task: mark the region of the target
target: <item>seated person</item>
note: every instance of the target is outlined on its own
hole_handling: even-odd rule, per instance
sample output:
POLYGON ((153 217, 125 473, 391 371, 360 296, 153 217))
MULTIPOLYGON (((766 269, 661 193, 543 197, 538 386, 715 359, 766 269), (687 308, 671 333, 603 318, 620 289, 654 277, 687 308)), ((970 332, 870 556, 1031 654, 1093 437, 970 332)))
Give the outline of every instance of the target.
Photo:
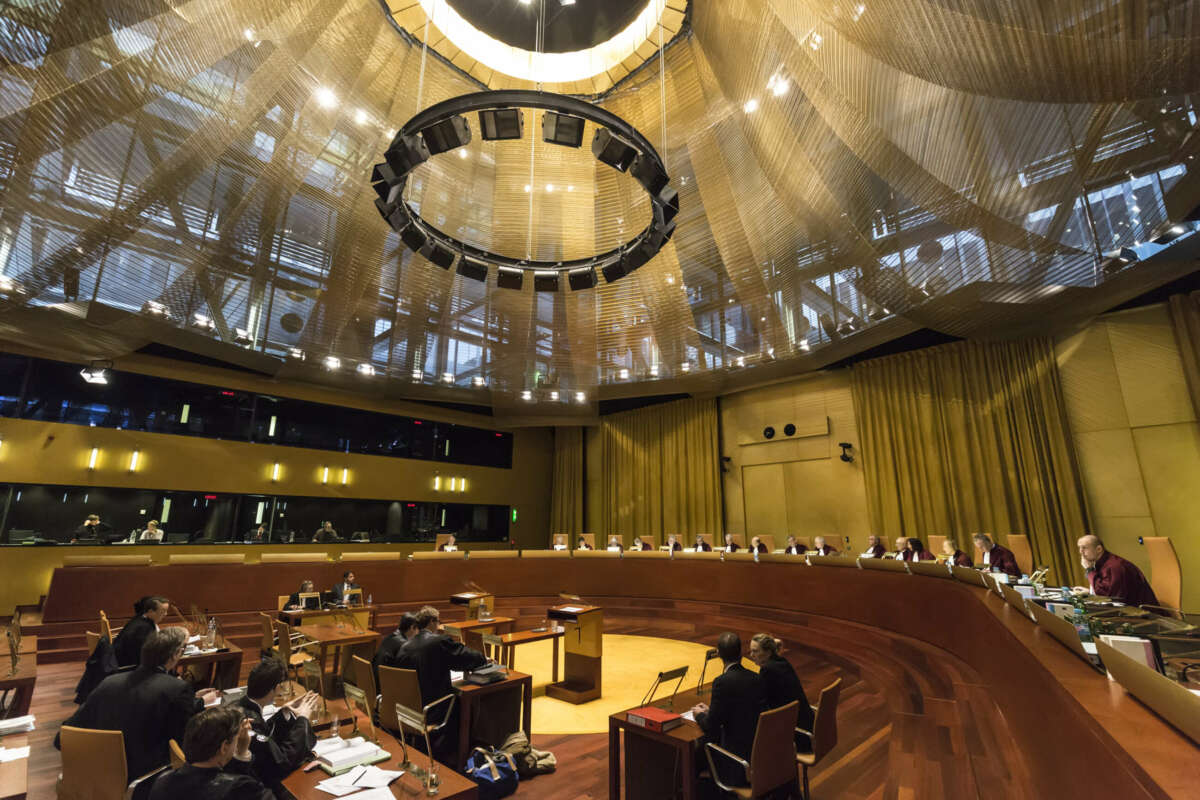
POLYGON ((734 540, 733 535, 727 532, 724 537, 724 546, 723 550, 726 552, 737 552, 740 548, 734 540))
POLYGON ((908 537, 897 537, 895 541, 895 553, 894 557, 899 560, 907 561, 911 559, 911 551, 908 550, 908 537))
POLYGON ((785 549, 785 554, 794 555, 802 555, 807 552, 807 548, 799 543, 795 535, 789 535, 787 538, 787 545, 785 549))
POLYGON ((652 549, 650 544, 647 542, 643 542, 639 536, 635 536, 632 543, 631 549, 635 551, 648 551, 652 549))
MULTIPOLYGON (((416 670, 423 704, 428 705, 453 692, 450 672, 476 670, 488 664, 489 660, 481 654, 443 633, 439 633, 440 619, 438 610, 431 606, 424 606, 417 613, 418 634, 404 645, 402 652, 416 670)), ((457 701, 451 711, 451 719, 431 740, 435 759, 444 760, 457 750, 459 733, 458 724, 460 710, 457 701)), ((429 712, 430 723, 444 719, 447 704, 440 705, 429 712)))
POLYGON ((936 556, 926 549, 922 541, 917 538, 908 538, 906 547, 908 552, 912 554, 906 560, 913 561, 936 561, 936 556))
POLYGON ((751 540, 750 551, 759 554, 764 554, 768 552, 766 545, 762 542, 758 536, 754 536, 751 540))
POLYGON ((589 544, 583 536, 580 536, 577 541, 576 550, 594 550, 593 546, 589 544))
POLYGON ((71 541, 74 542, 80 540, 97 539, 103 542, 107 543, 112 534, 112 527, 106 523, 101 522, 100 517, 96 514, 89 514, 84 523, 77 527, 73 533, 71 541))
POLYGON ((607 550, 613 552, 623 552, 624 548, 620 537, 616 535, 611 535, 608 542, 607 550))
POLYGON ((437 550, 444 552, 453 552, 457 551, 456 542, 456 538, 453 534, 449 534, 442 544, 438 546, 437 550))
POLYGON ((568 550, 566 535, 562 534, 555 534, 552 549, 557 550, 568 550))
POLYGON ((267 541, 267 531, 265 525, 259 524, 248 532, 245 540, 252 543, 262 543, 267 541))
POLYGON ((275 703, 277 688, 287 680, 287 669, 281 660, 268 657, 255 665, 249 673, 245 695, 235 704, 250 724, 252 733, 250 748, 253 759, 252 769, 258 780, 281 797, 286 796, 281 783, 285 778, 308 761, 316 740, 311 719, 320 706, 320 697, 314 692, 309 692, 280 707, 268 720, 264 720, 263 709, 275 703))
MULTIPOLYGON (((808 702, 802 685, 792 665, 780 653, 781 642, 770 634, 760 633, 753 636, 750 645, 749 656, 760 668, 759 675, 763 683, 766 701, 766 711, 781 707, 793 701, 799 701, 796 727, 812 732, 814 713, 808 702)), ((795 733, 797 751, 806 752, 810 750, 810 738, 807 734, 795 733)))
POLYGON ((1012 551, 993 542, 988 534, 977 533, 973 535, 973 540, 983 553, 982 568, 990 572, 1002 572, 1011 576, 1020 578, 1021 570, 1016 561, 1012 551))
MULTIPOLYGON (((218 697, 219 692, 213 688, 194 693, 189 684, 171 674, 183 654, 187 638, 187 632, 181 627, 168 627, 150 634, 142 648, 140 662, 136 669, 110 675, 94 689, 83 704, 63 724, 74 727, 122 731, 127 773, 130 782, 169 763, 168 740, 182 741, 187 722, 203 709, 205 703, 218 697)), ((135 793, 135 798, 147 795, 135 793)))
POLYGON ((712 545, 705 539, 698 536, 693 549, 696 552, 712 552, 712 545))
POLYGON ((150 800, 276 800, 276 795, 252 774, 251 725, 234 706, 217 706, 200 712, 189 721, 182 739, 182 747, 186 761, 183 766, 160 775, 155 780, 149 796, 150 800))
POLYGON ((869 558, 882 558, 885 552, 885 548, 882 544, 880 537, 876 535, 868 535, 868 549, 862 553, 860 557, 869 558))
POLYGON ((169 601, 164 596, 146 596, 137 601, 134 606, 135 615, 119 632, 111 644, 119 667, 135 666, 140 662, 142 648, 148 636, 159 629, 159 625, 165 618, 169 610, 169 601))
POLYGON ((826 543, 825 537, 819 535, 814 538, 814 551, 819 555, 825 556, 837 554, 839 551, 826 543))
POLYGON ((1077 546, 1093 594, 1110 598, 1135 606, 1159 604, 1154 592, 1141 571, 1136 565, 1106 550, 1102 541, 1098 536, 1088 534, 1078 539, 1077 546))
POLYGON ((670 552, 674 553, 682 550, 682 546, 675 534, 669 534, 667 540, 666 549, 670 552))
POLYGON ((290 595, 285 606, 285 610, 299 610, 304 608, 313 609, 320 609, 320 597, 305 598, 305 603, 301 603, 300 594, 314 594, 314 583, 310 580, 303 580, 298 591, 290 595))
POLYGON ((372 660, 372 667, 374 674, 376 687, 379 691, 379 667, 384 666, 398 668, 413 668, 403 654, 403 647, 418 633, 417 616, 410 612, 404 612, 401 617, 395 630, 383 638, 372 660))
POLYGON ((354 596, 349 596, 349 593, 354 590, 361 591, 361 587, 355 582, 355 576, 353 572, 348 570, 343 573, 342 581, 335 585, 332 591, 334 603, 340 605, 345 605, 349 603, 362 604, 362 599, 361 594, 354 596))
POLYGON ((152 520, 147 523, 147 527, 138 535, 138 542, 161 542, 164 536, 163 531, 159 528, 159 524, 157 520, 152 520))
POLYGON ((340 538, 337 532, 333 527, 331 521, 324 521, 321 527, 313 534, 312 543, 323 543, 339 541, 340 538))
MULTIPOLYGON (((712 741, 743 759, 749 760, 756 732, 759 715, 766 707, 765 689, 760 675, 741 666, 742 650, 740 638, 734 632, 725 632, 719 636, 716 649, 724 665, 723 671, 712 683, 711 705, 699 704, 691 709, 696 722, 704 733, 706 740, 712 741)), ((726 758, 714 755, 714 759, 723 782, 729 785, 746 786, 745 772, 740 765, 726 758)), ((707 758, 700 758, 702 764, 707 764, 707 758)))
POLYGON ((947 562, 954 566, 967 567, 973 567, 973 561, 970 556, 959 549, 955 540, 948 537, 943 542, 942 549, 947 558, 947 562))

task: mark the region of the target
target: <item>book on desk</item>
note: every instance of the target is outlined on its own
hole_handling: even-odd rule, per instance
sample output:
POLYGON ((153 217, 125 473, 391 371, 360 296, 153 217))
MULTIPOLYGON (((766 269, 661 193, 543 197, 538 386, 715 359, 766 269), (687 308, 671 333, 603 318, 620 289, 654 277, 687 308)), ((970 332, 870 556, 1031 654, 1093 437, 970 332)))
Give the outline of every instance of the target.
POLYGON ((626 715, 627 723, 651 730, 665 733, 683 724, 685 718, 680 714, 665 710, 651 705, 629 710, 626 715))

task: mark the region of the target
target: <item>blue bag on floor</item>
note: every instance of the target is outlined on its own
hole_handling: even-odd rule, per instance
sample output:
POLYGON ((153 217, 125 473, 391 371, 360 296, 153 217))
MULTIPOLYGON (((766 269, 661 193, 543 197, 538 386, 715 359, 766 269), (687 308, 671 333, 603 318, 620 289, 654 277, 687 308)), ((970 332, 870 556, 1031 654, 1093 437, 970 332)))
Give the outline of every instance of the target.
POLYGON ((518 787, 519 777, 516 765, 511 756, 506 753, 477 747, 473 749, 466 766, 466 773, 479 787, 479 800, 495 800, 506 797, 514 793, 518 787))

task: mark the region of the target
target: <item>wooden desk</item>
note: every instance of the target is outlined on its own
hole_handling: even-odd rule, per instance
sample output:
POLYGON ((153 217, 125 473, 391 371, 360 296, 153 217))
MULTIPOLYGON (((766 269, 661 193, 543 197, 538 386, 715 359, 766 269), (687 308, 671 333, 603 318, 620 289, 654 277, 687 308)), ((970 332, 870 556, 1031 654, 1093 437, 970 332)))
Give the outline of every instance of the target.
POLYGON ((578 602, 550 606, 547 612, 548 619, 561 621, 565 629, 564 646, 564 673, 562 682, 554 682, 546 687, 547 696, 575 704, 581 704, 600 697, 602 693, 602 648, 603 612, 600 607, 578 602))
MULTIPOLYGON (((497 695, 517 691, 521 692, 521 727, 531 738, 532 675, 510 670, 505 680, 482 686, 463 681, 459 681, 454 684, 460 705, 459 723, 460 727, 458 739, 459 747, 455 763, 460 767, 465 764, 470 750, 471 736, 474 720, 482 716, 479 712, 480 706, 484 701, 497 695)), ((506 729, 504 735, 512 732, 511 725, 500 725, 506 729)), ((495 742, 496 747, 503 742, 495 742)))
MULTIPOLYGON (((440 767, 438 771, 440 782, 437 797, 441 800, 478 800, 478 788, 474 782, 439 761, 440 767)), ((283 781, 283 786, 298 800, 330 800, 330 795, 316 788, 317 783, 330 777, 327 773, 318 768, 306 773, 297 769, 283 781)), ((409 772, 389 786, 393 796, 399 800, 410 800, 414 797, 424 797, 423 786, 409 772), (410 795, 408 788, 419 788, 419 792, 410 795)), ((397 769, 403 753, 403 747, 393 736, 381 729, 377 729, 380 746, 392 755, 388 761, 376 765, 383 769, 397 769)), ((422 753, 410 749, 410 757, 423 766, 428 763, 422 753)))
POLYGON ((552 682, 558 682, 558 674, 559 640, 564 636, 565 628, 556 627, 551 629, 536 631, 531 630, 506 633, 501 636, 501 649, 499 660, 505 666, 512 670, 515 654, 515 648, 520 645, 550 639, 553 643, 552 666, 552 682))
MULTIPOLYGON (((682 800, 696 800, 698 787, 696 762, 705 757, 697 745, 704 733, 696 723, 688 721, 666 733, 653 731, 628 723, 628 711, 620 711, 609 716, 609 800, 621 800, 621 759, 625 760, 625 800, 656 800, 660 798, 681 796, 682 800), (621 732, 625 734, 622 748, 621 732)), ((673 705, 669 699, 656 700, 652 705, 682 713, 704 699, 694 691, 674 696, 673 705)))
POLYGON ((302 625, 337 625, 339 615, 344 620, 348 615, 353 618, 358 626, 367 629, 373 628, 378 607, 373 605, 368 606, 364 605, 333 609, 306 609, 282 610, 278 612, 278 618, 292 627, 298 627, 302 625))
MULTIPOLYGON (((29 758, 24 758, 0 763, 0 800, 25 800, 27 791, 29 758)), ((0 739, 0 744, 7 748, 23 747, 29 745, 28 734, 13 734, 0 739)))
MULTIPOLYGON (((333 666, 334 677, 339 679, 351 661, 350 656, 356 654, 363 656, 369 660, 374 653, 380 634, 372 630, 358 630, 348 627, 339 627, 335 625, 301 625, 294 629, 309 639, 319 643, 317 660, 323 676, 327 671, 329 650, 333 647, 335 659, 333 666), (343 661, 340 657, 343 648, 348 650, 347 656, 343 661)), ((333 696, 332 691, 334 686, 326 686, 326 697, 333 696)))
POLYGON ((461 631, 463 644, 482 653, 482 634, 489 633, 502 629, 509 630, 516 620, 509 617, 494 617, 488 620, 470 619, 459 622, 448 622, 444 624, 454 627, 461 631))
POLYGON ((230 689, 239 685, 243 654, 242 649, 226 640, 224 648, 216 652, 191 654, 183 656, 178 663, 180 668, 195 667, 207 667, 207 677, 199 684, 198 688, 230 689))
POLYGON ((37 675, 36 654, 19 656, 16 673, 12 673, 12 661, 7 655, 0 658, 0 690, 12 690, 13 694, 6 714, 6 718, 28 715, 37 675))

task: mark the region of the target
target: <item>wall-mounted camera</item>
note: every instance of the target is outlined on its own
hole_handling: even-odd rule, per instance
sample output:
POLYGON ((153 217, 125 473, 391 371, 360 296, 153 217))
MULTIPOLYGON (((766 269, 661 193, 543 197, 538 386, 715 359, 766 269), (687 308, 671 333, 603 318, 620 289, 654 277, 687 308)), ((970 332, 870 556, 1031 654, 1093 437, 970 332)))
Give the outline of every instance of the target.
POLYGON ((842 442, 838 444, 842 450, 840 458, 843 462, 850 463, 854 462, 853 447, 852 443, 842 442))

